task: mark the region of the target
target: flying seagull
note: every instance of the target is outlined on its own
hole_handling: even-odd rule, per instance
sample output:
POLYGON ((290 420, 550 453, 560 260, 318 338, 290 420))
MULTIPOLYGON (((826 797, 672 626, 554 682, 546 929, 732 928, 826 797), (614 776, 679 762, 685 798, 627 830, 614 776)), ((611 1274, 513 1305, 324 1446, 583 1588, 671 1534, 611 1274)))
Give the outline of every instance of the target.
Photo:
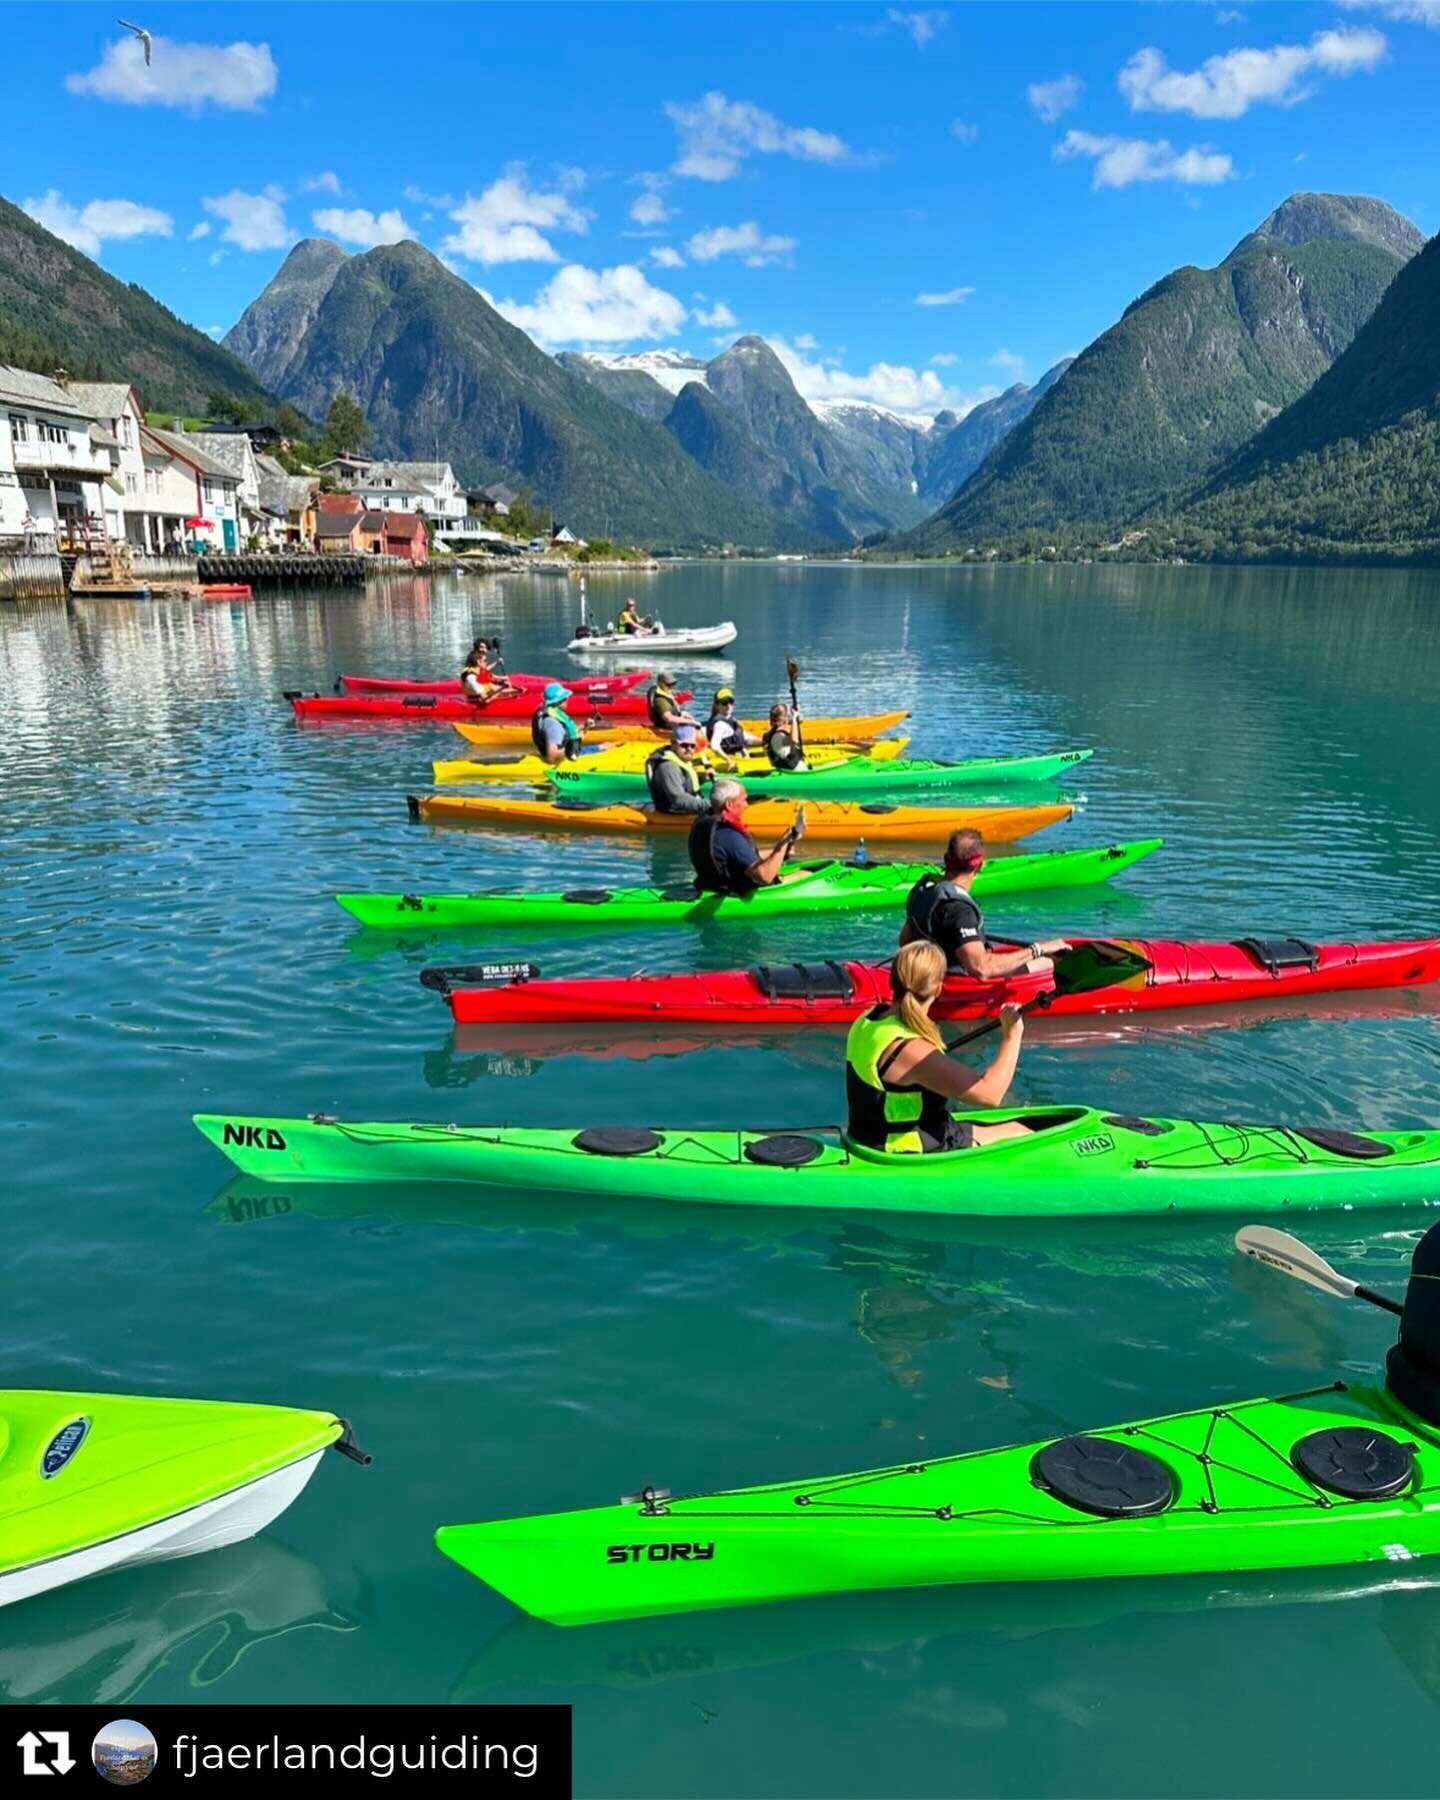
POLYGON ((122 19, 116 20, 121 26, 135 34, 143 46, 145 61, 147 67, 151 66, 152 44, 152 34, 145 28, 122 19))

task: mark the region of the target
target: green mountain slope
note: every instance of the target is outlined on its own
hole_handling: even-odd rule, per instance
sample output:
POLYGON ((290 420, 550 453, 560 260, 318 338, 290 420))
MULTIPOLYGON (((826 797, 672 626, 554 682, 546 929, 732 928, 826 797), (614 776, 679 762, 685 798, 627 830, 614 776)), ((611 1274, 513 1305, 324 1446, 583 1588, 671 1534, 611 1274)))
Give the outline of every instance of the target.
POLYGON ((942 512, 900 540, 900 547, 931 553, 1030 531, 1127 520, 1204 479, 1325 371, 1369 316, 1396 272, 1424 239, 1383 202, 1341 196, 1303 195, 1286 202, 1215 269, 1181 268, 1157 283, 1079 357, 1023 423, 1010 433, 942 512))
POLYGON ((581 353, 561 352, 555 358, 557 363, 636 415, 657 422, 663 422, 673 406, 674 396, 644 370, 609 367, 581 353))
POLYGON ((926 449, 920 480, 920 494, 931 502, 952 499, 993 449, 1029 416, 1039 402, 1075 359, 1067 357, 1047 371, 1033 387, 1019 382, 992 399, 980 403, 957 422, 954 413, 938 415, 926 449))
POLYGON ((340 267, 348 260, 348 253, 330 239, 305 239, 291 249, 276 274, 222 340, 226 348, 241 358, 268 387, 277 388, 340 267))
POLYGON ((309 414, 323 417, 336 391, 356 397, 370 423, 372 449, 399 456, 430 456, 438 440, 464 479, 474 482, 523 479, 575 531, 668 547, 732 542, 745 546, 799 547, 814 536, 727 488, 690 459, 660 425, 635 416, 549 356, 420 245, 407 241, 354 256, 339 269, 285 376, 281 393, 309 414))
POLYGON ((1437 560, 1440 556, 1440 244, 1438 237, 1399 272, 1374 313, 1328 372, 1227 464, 1174 526, 1174 551, 1193 557, 1437 560))
POLYGON ((61 365, 77 378, 132 382, 147 408, 199 414, 212 391, 224 390, 268 413, 274 407, 265 389, 248 367, 202 332, 184 323, 138 286, 122 283, 35 222, 11 203, 0 198, 0 361, 50 374, 61 365))

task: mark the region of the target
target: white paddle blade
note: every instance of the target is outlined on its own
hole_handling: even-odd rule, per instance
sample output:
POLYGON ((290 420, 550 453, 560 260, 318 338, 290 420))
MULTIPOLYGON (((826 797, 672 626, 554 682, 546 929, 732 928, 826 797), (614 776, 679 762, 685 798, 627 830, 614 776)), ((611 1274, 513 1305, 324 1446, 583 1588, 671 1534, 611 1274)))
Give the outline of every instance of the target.
POLYGON ((1315 1251, 1292 1235, 1267 1227, 1245 1226, 1236 1233, 1235 1246, 1239 1252, 1267 1266, 1289 1275, 1335 1297, 1346 1298, 1354 1297, 1358 1284, 1337 1271, 1315 1251))

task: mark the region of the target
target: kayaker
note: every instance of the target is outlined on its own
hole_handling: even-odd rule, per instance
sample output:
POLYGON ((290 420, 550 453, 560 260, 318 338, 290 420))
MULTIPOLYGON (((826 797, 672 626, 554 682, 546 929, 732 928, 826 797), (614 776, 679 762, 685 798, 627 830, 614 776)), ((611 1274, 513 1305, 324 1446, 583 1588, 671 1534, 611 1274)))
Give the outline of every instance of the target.
POLYGON ((477 705, 483 706, 496 699, 519 696, 521 690, 512 686, 491 667, 488 659, 489 641, 483 637, 476 639, 459 676, 463 694, 477 705))
POLYGON ((646 695, 647 714, 651 725, 657 731, 673 732, 678 725, 698 726, 698 721, 682 707, 676 696, 673 677, 663 673, 658 676, 646 695))
POLYGON ((698 728, 692 723, 677 725, 672 734, 672 742, 652 752, 645 765, 645 773, 652 805, 656 812, 673 815, 702 814, 709 810, 709 800, 701 793, 701 773, 696 763, 700 745, 698 728))
POLYGON ((735 717, 735 701, 733 690, 728 687, 719 687, 715 693, 711 710, 703 728, 706 744, 713 753, 726 757, 738 756, 759 743, 759 739, 747 732, 735 717))
POLYGON ((793 723, 789 709, 782 703, 777 703, 770 708, 768 728, 761 740, 765 753, 775 769, 790 772, 806 768, 802 748, 793 733, 793 723))
POLYGON ((756 887, 771 885, 778 881, 786 861, 804 834, 803 809, 798 809, 795 821, 769 851, 762 852, 743 823, 748 797, 745 787, 734 778, 722 777, 713 783, 706 812, 697 817, 689 836, 689 852, 699 890, 743 897, 756 887))
POLYGON ((578 755, 583 744, 583 731, 566 709, 565 703, 573 696, 560 682, 550 682, 543 691, 541 704, 531 717, 531 737, 537 753, 547 765, 553 766, 578 755))
POLYGON ((944 984, 945 959, 937 945, 927 941, 911 943, 899 951, 891 966, 892 1003, 874 1008, 851 1025, 846 1046, 847 1134, 863 1146, 898 1154, 964 1149, 1028 1135, 1027 1128, 1018 1122, 979 1124, 950 1118, 950 1103, 960 1101, 975 1109, 1001 1106, 1016 1073, 1025 1024, 1018 1005, 1005 1005, 1000 1012, 1000 1046, 988 1067, 979 1075, 950 1058, 929 1013, 944 984))
POLYGON ((987 861, 982 835, 972 828, 953 832, 947 842, 941 873, 924 875, 909 892, 900 939, 902 947, 925 939, 939 946, 949 971, 991 981, 1019 973, 1039 975, 1053 973, 1053 956, 1070 948, 1065 939, 1038 940, 1017 951, 991 951, 986 944, 981 909, 969 890, 987 861))

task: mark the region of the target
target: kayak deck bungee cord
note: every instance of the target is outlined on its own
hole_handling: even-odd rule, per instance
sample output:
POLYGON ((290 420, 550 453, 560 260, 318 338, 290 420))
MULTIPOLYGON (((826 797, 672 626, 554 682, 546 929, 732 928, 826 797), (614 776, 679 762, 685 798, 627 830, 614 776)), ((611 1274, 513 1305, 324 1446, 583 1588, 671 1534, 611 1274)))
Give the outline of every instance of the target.
MULTIPOLYGON (((871 793, 930 792, 965 786, 1041 784, 1056 780, 1094 754, 1086 750, 1025 757, 976 758, 952 763, 913 759, 876 762, 860 756, 829 766, 792 771, 758 768, 740 775, 753 800, 777 795, 796 800, 811 798, 862 798, 871 793)), ((647 803, 648 787, 644 771, 592 770, 581 760, 549 768, 548 777, 560 793, 587 800, 647 803)))
MULTIPOLYGON (((547 892, 484 890, 471 894, 337 894, 337 903, 364 926, 393 930, 432 929, 439 927, 580 926, 592 930, 623 926, 748 920, 813 913, 884 910, 902 907, 913 884, 934 869, 929 863, 863 863, 828 859, 792 864, 781 882, 741 897, 699 892, 692 882, 666 888, 576 889, 547 892)), ((1044 853, 1010 854, 990 858, 974 881, 974 894, 985 899, 1103 882, 1161 848, 1162 839, 1149 839, 1127 844, 1044 853)))
MULTIPOLYGON (((803 722, 803 736, 807 748, 822 744, 862 742, 880 738, 885 732, 905 722, 911 716, 905 710, 879 714, 806 718, 803 722)), ((471 744, 486 747, 529 746, 530 738, 528 721, 488 723, 453 721, 454 729, 471 744)), ((645 743, 652 749, 668 739, 668 733, 657 733, 646 723, 620 723, 586 727, 586 739, 589 744, 645 743)), ((745 730, 758 738, 769 728, 768 720, 749 719, 740 722, 745 730)))
POLYGON ((606 1126, 578 1130, 456 1124, 346 1123, 322 1114, 290 1119, 229 1114, 195 1114, 195 1127, 243 1172, 276 1181, 466 1181, 532 1191, 671 1199, 677 1203, 1065 1219, 1110 1215, 1259 1212, 1440 1202, 1440 1130, 1370 1132, 1149 1118, 1080 1105, 957 1111, 954 1117, 983 1124, 1014 1120, 1029 1127, 1026 1136, 926 1155, 881 1152, 854 1143, 837 1128, 724 1130, 606 1126))
MULTIPOLYGON (((890 999, 889 962, 816 961, 708 973, 654 974, 642 971, 618 977, 563 980, 519 979, 497 987, 467 984, 465 970, 429 969, 421 979, 444 994, 457 1022, 492 1024, 626 1023, 768 1026, 842 1026, 890 999)), ((1430 984, 1440 980, 1440 939, 1395 943, 1311 945, 1295 940, 1247 939, 1229 943, 1071 938, 1072 947, 1110 943, 1139 965, 1116 982, 1079 993, 1056 992, 1043 1005, 1054 1016, 1141 1011, 1430 984)), ((1028 1003, 1052 988, 1051 976, 1020 973, 991 980, 948 974, 931 1016, 941 1020, 990 1018, 1006 1003, 1028 1003)))
POLYGON ((1406 1564, 1440 1550, 1440 1437, 1386 1391, 1336 1383, 1328 1388, 1206 1407, 1056 1440, 908 1462, 886 1468, 710 1493, 676 1495, 652 1486, 609 1506, 438 1529, 435 1543, 444 1554, 533 1616, 563 1626, 883 1588, 1296 1569, 1352 1564, 1406 1564))
MULTIPOLYGON (((969 827, 981 831, 990 843, 1011 842, 1072 817, 1071 805, 910 807, 817 800, 806 805, 807 837, 817 841, 856 843, 862 840, 941 843, 954 830, 969 827)), ((406 797, 411 817, 424 822, 631 835, 687 835, 694 823, 694 816, 658 813, 637 806, 566 803, 563 798, 530 801, 504 797, 434 794, 406 797)), ((795 808, 779 799, 758 801, 746 810, 746 827, 760 839, 779 837, 794 822, 795 808)))

